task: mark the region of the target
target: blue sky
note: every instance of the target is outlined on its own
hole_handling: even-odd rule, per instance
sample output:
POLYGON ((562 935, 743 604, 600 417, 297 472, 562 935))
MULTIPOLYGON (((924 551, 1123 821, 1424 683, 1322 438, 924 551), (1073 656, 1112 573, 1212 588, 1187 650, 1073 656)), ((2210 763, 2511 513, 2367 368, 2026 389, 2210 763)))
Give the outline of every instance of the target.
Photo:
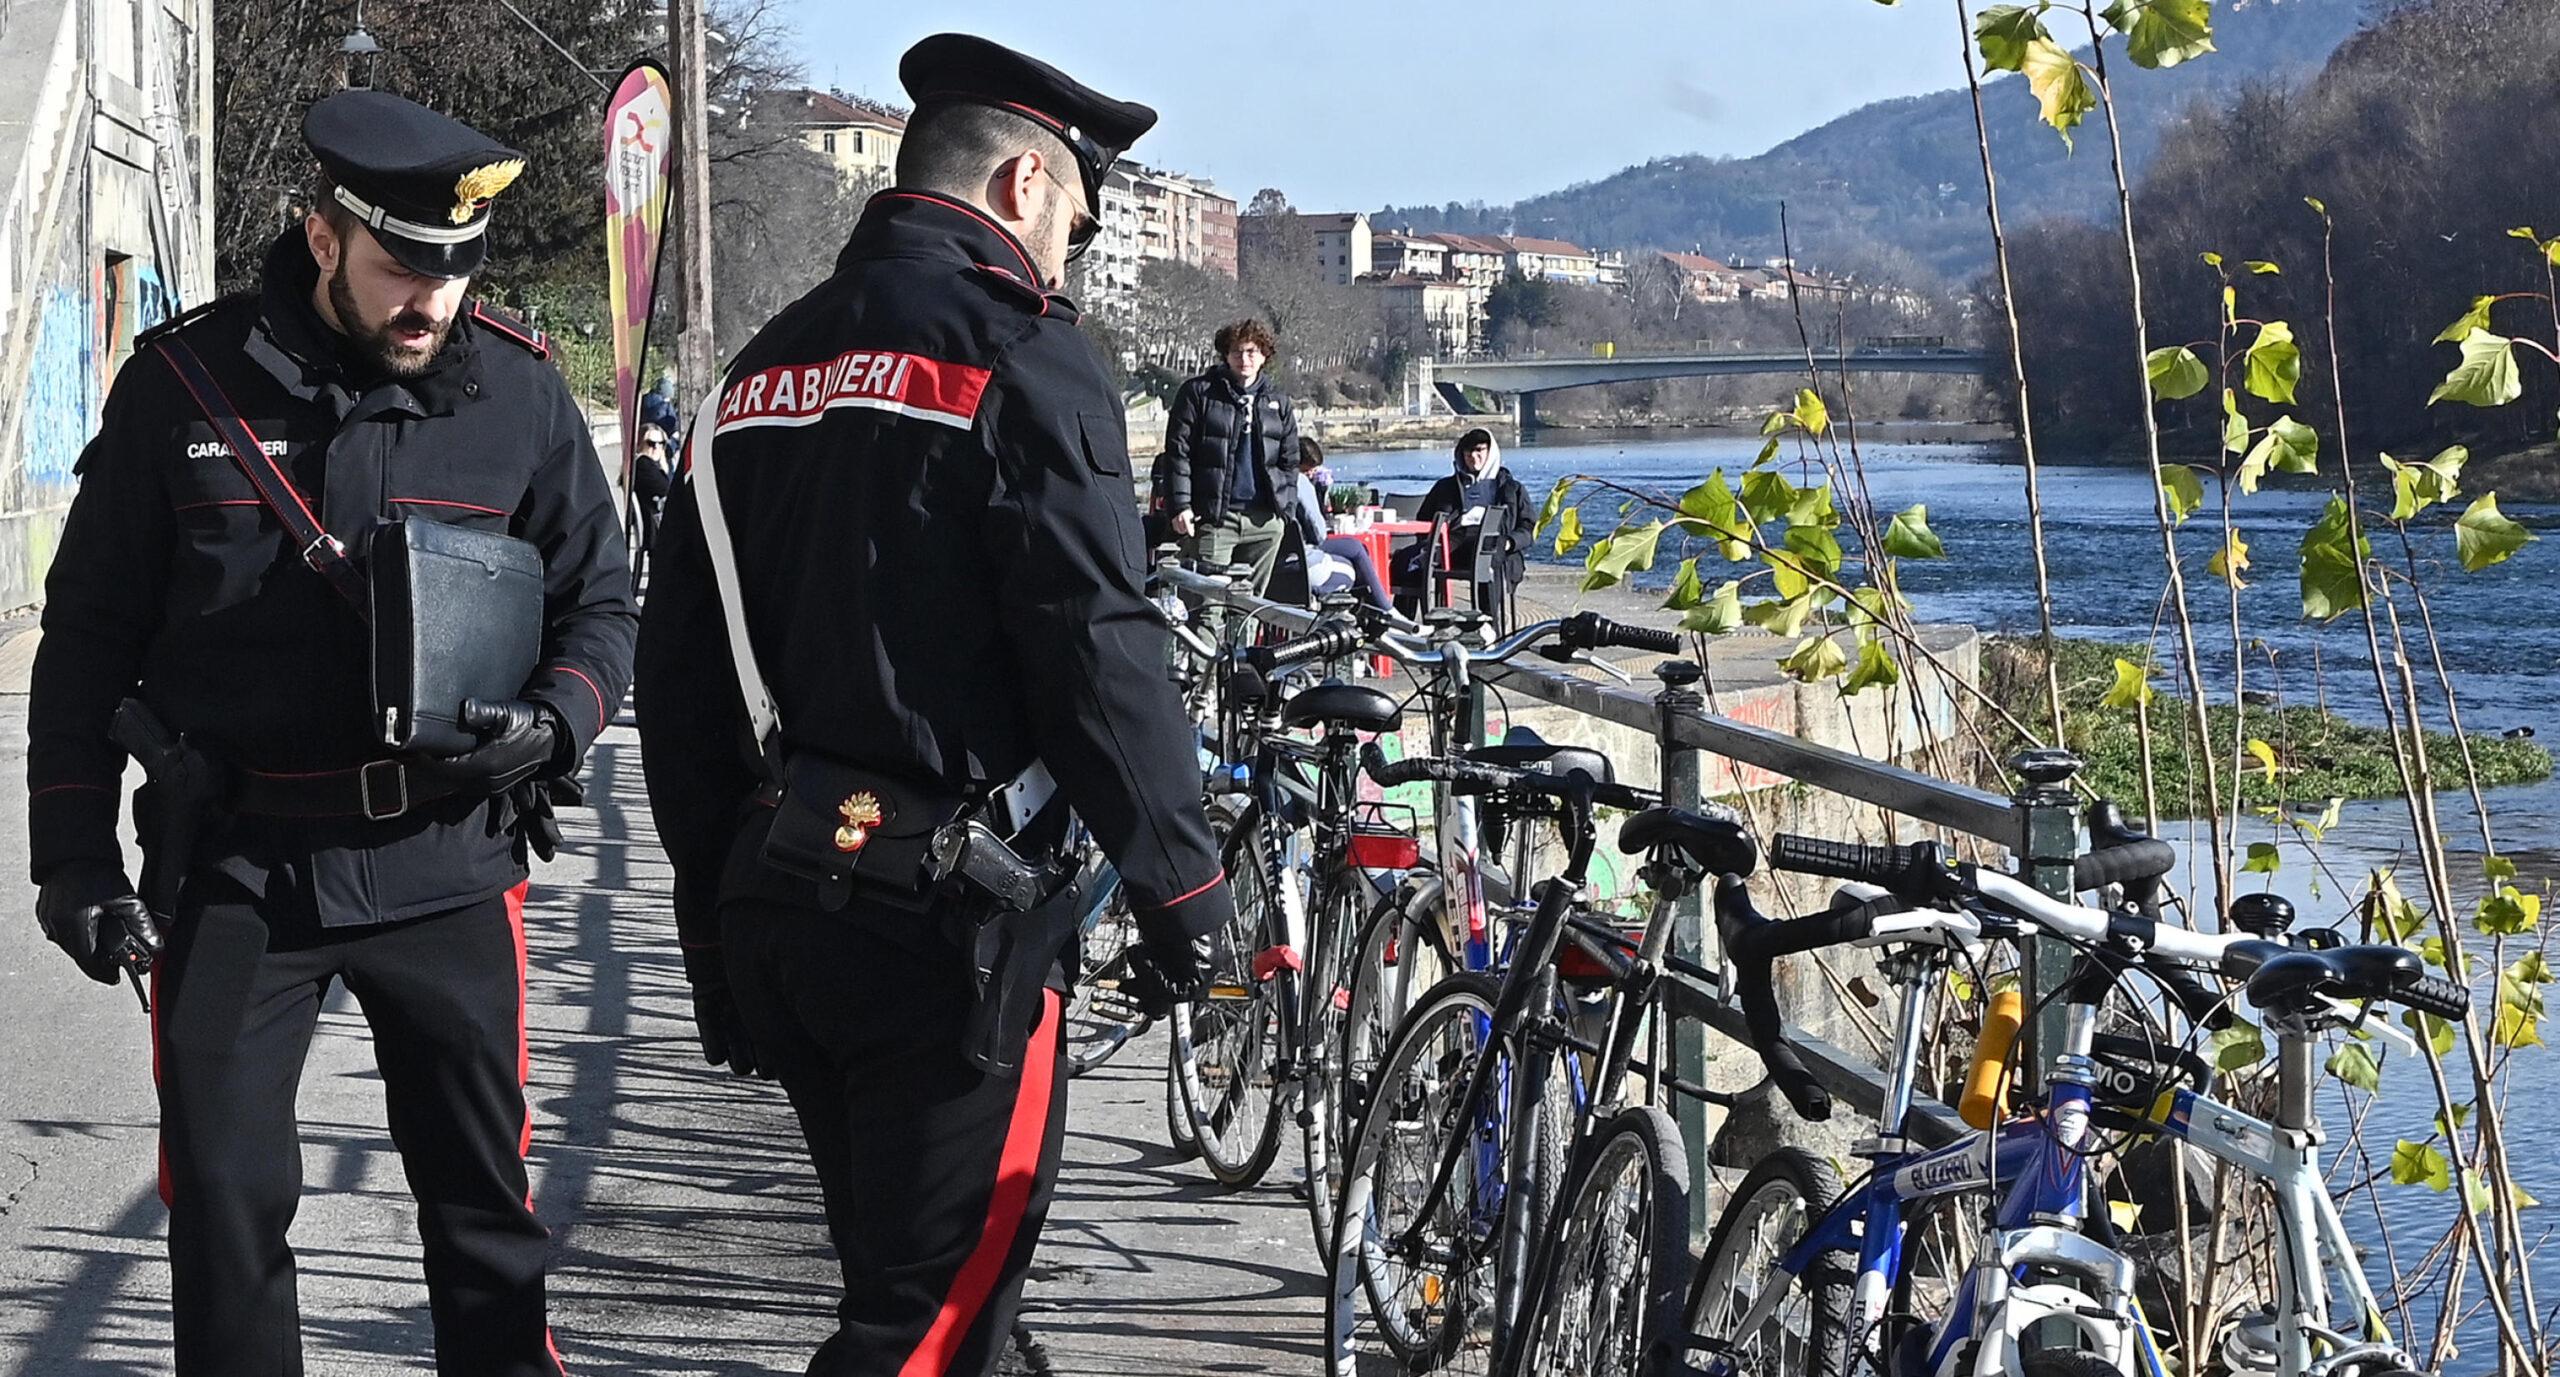
POLYGON ((978 32, 1042 57, 1108 94, 1153 104, 1165 117, 1132 156, 1213 179, 1240 201, 1267 184, 1310 211, 1473 200, 1503 203, 1669 153, 1752 154, 1869 101, 1962 84, 1955 6, 1940 0, 1909 0, 1897 9, 1862 0, 1388 0, 1218 5, 1154 0, 946 0, 909 10, 845 0, 779 0, 814 84, 897 100, 896 59, 914 39, 946 28, 978 32))

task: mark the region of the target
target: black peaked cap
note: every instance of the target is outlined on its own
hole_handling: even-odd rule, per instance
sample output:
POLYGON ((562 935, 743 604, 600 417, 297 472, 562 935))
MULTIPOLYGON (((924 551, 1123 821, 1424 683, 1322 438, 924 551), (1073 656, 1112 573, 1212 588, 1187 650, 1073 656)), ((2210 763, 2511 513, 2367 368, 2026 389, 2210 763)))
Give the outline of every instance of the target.
POLYGON ((1010 110, 1055 133, 1075 152, 1091 206, 1098 207, 1100 185, 1118 158, 1157 122, 1157 112, 1148 106, 1106 97, 1044 62, 976 35, 945 33, 921 39, 901 58, 900 79, 919 112, 939 104, 974 103, 1010 110))
POLYGON ((491 201, 524 171, 525 156, 458 121, 386 91, 347 90, 322 98, 309 108, 302 123, 305 141, 336 188, 338 202, 367 226, 387 251, 412 271, 439 278, 469 277, 485 262, 491 201))

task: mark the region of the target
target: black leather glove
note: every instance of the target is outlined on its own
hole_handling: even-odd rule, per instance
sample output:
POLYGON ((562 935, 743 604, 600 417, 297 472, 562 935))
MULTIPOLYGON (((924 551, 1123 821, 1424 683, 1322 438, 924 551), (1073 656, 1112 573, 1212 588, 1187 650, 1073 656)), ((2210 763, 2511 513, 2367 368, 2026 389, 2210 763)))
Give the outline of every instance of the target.
POLYGON ((754 1047, 737 1015, 721 958, 716 948, 706 951, 687 951, 686 967, 692 990, 694 1015, 705 1061, 713 1066, 726 1065, 739 1077, 754 1076, 770 1079, 770 1073, 759 1064, 754 1047))
POLYGON ((430 758, 419 767, 423 773, 458 786, 457 792, 503 794, 555 762, 563 732, 551 708, 522 700, 491 701, 472 699, 461 704, 457 722, 480 737, 480 744, 458 755, 430 758))
POLYGON ((42 886, 36 909, 39 925, 49 940, 60 946, 91 979, 111 986, 123 979, 128 968, 137 975, 148 972, 164 946, 159 928, 119 866, 101 861, 73 861, 56 868, 42 886))
POLYGON ((1144 936, 1128 953, 1128 973, 1121 985, 1121 993, 1134 1001, 1148 1017, 1165 1017, 1175 1004, 1194 1002, 1206 995, 1212 966, 1212 938, 1168 936, 1144 936))

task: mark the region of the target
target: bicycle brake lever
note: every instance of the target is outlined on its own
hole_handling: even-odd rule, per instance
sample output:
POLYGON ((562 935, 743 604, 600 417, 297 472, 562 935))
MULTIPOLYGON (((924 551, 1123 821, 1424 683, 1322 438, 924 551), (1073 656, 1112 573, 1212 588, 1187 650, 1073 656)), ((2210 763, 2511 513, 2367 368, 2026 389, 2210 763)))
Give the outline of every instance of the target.
POLYGON ((2411 1057, 2417 1057, 2420 1053, 2419 1045, 2414 1036, 2395 1024, 2386 1016, 2375 1016, 2375 1012, 2368 1012, 2360 1022, 2349 1025, 2387 1043, 2395 1049, 2411 1057))
POLYGON ((1582 665, 1596 668, 1622 685, 1632 685, 1632 676, 1608 661, 1599 658, 1584 650, 1565 650, 1560 647, 1550 646, 1540 648, 1538 654, 1554 663, 1582 665))

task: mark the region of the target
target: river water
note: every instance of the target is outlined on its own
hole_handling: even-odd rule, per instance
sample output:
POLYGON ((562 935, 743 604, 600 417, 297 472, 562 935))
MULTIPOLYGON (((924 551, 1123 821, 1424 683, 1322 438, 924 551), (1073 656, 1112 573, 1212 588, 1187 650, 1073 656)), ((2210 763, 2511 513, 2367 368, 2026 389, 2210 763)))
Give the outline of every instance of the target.
MULTIPOLYGON (((2454 562, 2451 523, 2469 493, 2418 534, 2418 564, 2466 724, 2476 731, 2559 730, 2551 687, 2560 653, 2560 504, 2502 504, 2503 511, 2544 538, 2502 564, 2468 575, 2454 562)), ((1921 619, 2032 633, 2037 623, 2023 468, 1991 446, 1882 443, 1863 444, 1865 481, 1880 514, 1923 503, 1949 557, 1902 563, 1903 581, 1921 619)), ((2165 593, 2165 566, 2148 473, 2140 467, 2049 464, 2043 470, 2044 527, 2057 630, 2066 635, 2137 642, 2151 639, 2165 593)), ((2300 619, 2295 548, 2329 500, 2325 489, 2273 488, 2235 497, 2234 519, 2256 562, 2241 596, 2243 635, 2271 651, 2289 703, 2323 695, 2332 708, 2363 721, 2379 720, 2360 616, 2316 627, 2300 619)), ((1563 475, 1590 474, 1676 497, 1718 467, 1736 477, 1758 453, 1758 439, 1720 436, 1608 439, 1560 435, 1510 448, 1504 456, 1535 502, 1563 475)), ((2394 801, 2349 804, 2321 849, 2321 864, 2293 845, 2271 887, 2295 900, 2305 925, 2330 922, 2353 932, 2352 892, 2370 868, 2400 864, 2405 888, 2424 903, 2414 861, 2402 863, 2412 833, 2405 805, 2394 801)), ((2227 693, 2232 642, 2224 591, 2204 566, 2223 538, 2218 495, 2208 483, 2207 504, 2177 533, 2206 681, 2227 693)), ((2529 890, 2560 873, 2560 781, 2492 790, 2488 805, 2499 850, 2518 861, 2529 890)), ((2422 1064, 2397 1055, 2385 1058, 2382 1096, 2367 1132, 2378 1162, 2387 1162, 2394 1136, 2426 1137, 2437 1107, 2422 1064)), ((2511 1080, 2511 1142, 2546 1145, 2560 1130, 2560 1053, 2534 1046, 2519 1054, 2511 1080)), ((1336 478, 1414 492, 1450 471, 1446 450, 1430 449, 1334 454, 1336 478)), ((2406 1258, 2412 1236, 2432 1236, 2451 1218, 2449 1197, 2386 1184, 2382 1196, 2406 1258)), ((2466 905, 2476 896, 2480 828, 2467 794, 2438 800, 2466 905)), ((2551 1207, 2524 1213, 2529 1236, 2549 1226, 2542 1216, 2560 1208, 2560 1150, 2520 1146, 2514 1155, 2522 1184, 2551 1207)), ((2449 1372, 2491 1368, 2494 1342, 2474 1324, 2449 1372)), ((1615 525, 1620 497, 1594 495, 1583 503, 1585 530, 1602 535, 1615 525)), ((2374 1238, 2373 1208, 2360 1197, 2345 1212, 2360 1241, 2374 1238)), ((2560 1258, 2536 1268, 2543 1304, 2560 1294, 2560 1258)), ((2251 687, 2270 686, 2267 653, 2250 649, 2251 687)), ((1679 557, 1666 540, 1652 578, 1666 585, 1679 557)), ((2323 1116, 2344 1122, 2343 1091, 2323 1091, 2323 1116)), ((2171 629, 2157 641, 2161 663, 2175 663, 2176 635, 2171 629)), ((2378 535, 2378 553, 2398 560, 2396 540, 2378 535)), ((2420 660, 2423 697, 2441 700, 2420 660)), ((2260 823, 2250 821, 2245 839, 2269 840, 2260 823)), ((2166 829, 2193 854, 2183 824, 2166 829)), ((2459 1057, 2446 1064, 2460 1085, 2459 1057)))

